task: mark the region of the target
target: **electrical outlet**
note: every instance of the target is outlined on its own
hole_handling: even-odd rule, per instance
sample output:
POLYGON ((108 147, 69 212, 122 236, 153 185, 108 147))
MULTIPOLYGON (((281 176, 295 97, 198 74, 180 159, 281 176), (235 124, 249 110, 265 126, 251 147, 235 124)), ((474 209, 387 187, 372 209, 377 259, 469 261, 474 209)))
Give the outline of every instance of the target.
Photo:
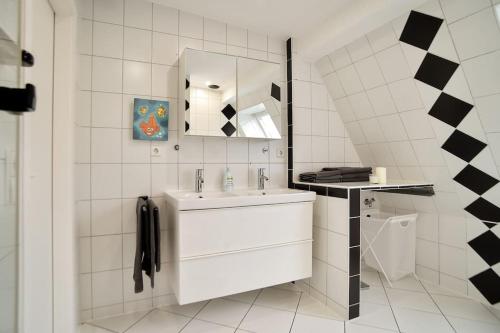
POLYGON ((160 146, 154 145, 152 145, 151 148, 151 156, 154 157, 161 157, 161 151, 159 147, 160 146))
POLYGON ((284 158, 284 150, 279 148, 277 148, 276 151, 276 157, 279 158, 284 158))

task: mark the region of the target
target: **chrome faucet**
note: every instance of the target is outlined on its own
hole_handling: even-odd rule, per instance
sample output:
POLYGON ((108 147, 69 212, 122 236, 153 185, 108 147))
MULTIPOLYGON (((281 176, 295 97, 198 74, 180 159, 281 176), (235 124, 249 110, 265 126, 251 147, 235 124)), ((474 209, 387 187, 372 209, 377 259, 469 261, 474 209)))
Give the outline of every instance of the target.
POLYGON ((203 173, 203 169, 196 169, 195 180, 195 192, 197 193, 201 193, 203 188, 204 180, 203 173))
POLYGON ((265 168, 258 168, 258 190, 264 190, 264 182, 269 180, 269 179, 264 173, 265 168))

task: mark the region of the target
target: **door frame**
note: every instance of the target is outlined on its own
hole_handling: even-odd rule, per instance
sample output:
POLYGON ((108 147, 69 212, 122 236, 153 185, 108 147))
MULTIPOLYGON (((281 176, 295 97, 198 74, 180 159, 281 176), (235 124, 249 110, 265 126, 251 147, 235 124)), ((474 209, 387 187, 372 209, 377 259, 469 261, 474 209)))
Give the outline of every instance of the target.
MULTIPOLYGON (((75 0, 48 0, 54 14, 53 85, 52 126, 52 142, 45 147, 51 152, 52 168, 51 172, 52 184, 51 193, 52 197, 51 246, 51 270, 40 270, 51 282, 51 298, 42 301, 49 306, 52 314, 51 323, 39 328, 38 332, 43 333, 76 332, 78 324, 78 305, 77 242, 74 212, 74 175, 74 116, 76 103, 77 53, 77 14, 75 0)), ((19 332, 25 332, 26 322, 36 326, 36 318, 30 318, 25 314, 34 313, 35 309, 28 311, 30 297, 38 297, 24 293, 24 286, 37 279, 38 274, 24 274, 26 266, 38 259, 43 260, 40 253, 30 253, 23 245, 23 239, 30 231, 30 225, 25 216, 30 208, 26 201, 30 190, 29 181, 30 176, 27 162, 36 163, 30 156, 30 148, 26 145, 29 141, 29 121, 21 116, 19 128, 19 231, 20 244, 19 267, 18 318, 19 332)), ((40 0, 20 0, 21 8, 21 46, 30 40, 30 18, 37 13, 32 13, 32 3, 40 0)), ((21 83, 24 84, 25 78, 21 70, 21 83)))

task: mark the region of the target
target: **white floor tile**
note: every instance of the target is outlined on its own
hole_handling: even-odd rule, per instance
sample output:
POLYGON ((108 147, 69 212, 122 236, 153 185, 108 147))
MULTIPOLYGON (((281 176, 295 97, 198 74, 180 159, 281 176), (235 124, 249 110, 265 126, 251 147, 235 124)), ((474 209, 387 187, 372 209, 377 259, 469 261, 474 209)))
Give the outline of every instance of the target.
POLYGON ((454 332, 452 328, 443 316, 440 314, 418 311, 410 309, 398 308, 393 307, 397 322, 401 331, 407 333, 419 333, 423 332, 430 333, 441 333, 454 332))
POLYGON ((340 321, 323 318, 314 317, 300 314, 297 314, 294 320, 292 328, 290 332, 293 333, 307 333, 311 332, 320 333, 344 333, 344 322, 340 321))
POLYGON ((289 282, 291 283, 286 283, 273 286, 272 288, 282 289, 286 290, 299 292, 302 291, 299 286, 299 282, 295 283, 293 283, 289 282))
POLYGON ((386 293, 383 287, 376 286, 374 285, 369 285, 371 286, 367 289, 362 289, 361 292, 360 296, 361 302, 367 302, 385 305, 389 305, 389 302, 387 298, 386 293))
POLYGON ((382 286, 382 283, 380 278, 378 272, 375 271, 370 269, 363 269, 361 273, 361 280, 371 286, 382 286))
POLYGON ((388 289, 387 293, 392 307, 399 307, 412 309, 416 310, 432 312, 437 313, 441 313, 429 295, 426 293, 394 289, 388 289))
POLYGON ((211 323, 199 320, 194 319, 181 331, 184 333, 230 333, 234 332, 234 328, 232 328, 211 323))
POLYGON ((274 308, 282 310, 292 311, 296 311, 297 307, 300 297, 300 293, 291 291, 284 290, 276 288, 268 288, 263 290, 261 294, 257 298, 254 304, 258 305, 274 308))
POLYGON ((141 312, 136 312, 129 314, 122 315, 113 317, 96 320, 91 322, 91 324, 102 328, 109 329, 109 330, 121 333, 128 329, 134 324, 145 316, 149 311, 139 311, 141 312))
POLYGON ((295 314, 291 312, 279 310, 258 306, 253 306, 250 310, 241 324, 240 328, 254 332, 261 333, 288 333, 292 325, 292 322, 295 314))
POLYGON ((397 331, 398 329, 392 312, 390 307, 385 305, 376 304, 372 303, 365 302, 361 303, 360 310, 360 317, 355 319, 351 320, 352 323, 365 325, 380 328, 397 331))
POLYGON ((203 307, 209 301, 202 301, 204 302, 199 302, 183 305, 172 305, 161 307, 160 310, 164 310, 169 312, 186 316, 190 317, 194 317, 203 307))
POLYGON ((190 320, 190 318, 158 310, 154 310, 149 314, 133 326, 126 332, 129 333, 176 333, 180 331, 190 320))
POLYGON ((247 303, 253 303, 255 300, 260 291, 261 290, 254 290, 252 291, 246 292, 227 296, 225 299, 247 303))
POLYGON ((476 321, 461 318, 449 316, 447 318, 458 333, 496 333, 500 332, 500 324, 494 324, 476 321))
POLYGON ((110 331, 86 324, 79 326, 79 333, 110 333, 110 331))
POLYGON ((236 328, 244 317, 251 305, 243 303, 224 299, 220 299, 215 299, 211 301, 197 315, 196 318, 219 324, 230 326, 236 328))
POLYGON ((299 313, 314 316, 323 317, 331 319, 343 320, 343 316, 332 309, 332 308, 310 296, 304 293, 301 297, 298 308, 297 313, 299 313))
MULTIPOLYGON (((421 292, 425 292, 425 290, 422 286, 420 282, 413 277, 412 276, 408 276, 397 281, 391 281, 393 290, 394 289, 398 289, 414 291, 421 292)), ((386 279, 382 276, 381 277, 382 281, 385 287, 389 289, 390 287, 386 279)))
POLYGON ((396 331, 382 329, 369 326, 355 324, 348 322, 346 322, 345 327, 345 332, 348 333, 379 333, 398 332, 396 331))
POLYGON ((499 320, 492 314, 487 310, 485 306, 475 301, 463 298, 446 296, 442 295, 435 295, 433 297, 442 312, 447 316, 454 316, 466 319, 495 323, 499 323, 499 320))

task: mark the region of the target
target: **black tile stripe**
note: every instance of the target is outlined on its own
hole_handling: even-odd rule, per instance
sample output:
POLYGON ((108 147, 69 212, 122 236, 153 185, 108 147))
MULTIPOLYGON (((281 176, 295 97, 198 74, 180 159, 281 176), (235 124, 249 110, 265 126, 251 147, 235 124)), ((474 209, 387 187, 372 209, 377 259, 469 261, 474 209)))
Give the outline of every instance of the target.
POLYGON ((473 105, 456 98, 443 92, 442 92, 432 107, 428 114, 454 127, 458 126, 462 120, 463 120, 473 107, 473 105))
POLYGON ((480 195, 484 194, 487 191, 497 184, 499 181, 486 173, 470 165, 468 165, 458 173, 453 179, 470 190, 480 195))
POLYGON ((349 305, 354 305, 360 303, 360 275, 358 275, 349 278, 349 305))
POLYGON ((229 120, 234 116, 236 115, 236 111, 231 104, 227 104, 221 111, 222 114, 229 120))
POLYGON ((281 90, 280 86, 277 85, 273 82, 271 86, 271 96, 277 100, 277 101, 281 101, 281 90))
POLYGON ((295 183, 295 189, 304 190, 305 190, 309 191, 310 187, 309 185, 305 184, 295 183))
POLYGON ((490 268, 468 279, 471 281, 471 282, 492 305, 500 304, 500 278, 497 273, 490 268))
POLYGON ((360 190, 358 189, 350 189, 349 192, 349 217, 355 217, 360 216, 360 190))
POLYGON ((286 64, 287 86, 286 85, 287 93, 287 125, 288 157, 288 188, 294 188, 293 177, 293 121, 292 113, 293 115, 292 92, 292 60, 291 62, 292 54, 292 41, 290 37, 286 42, 286 56, 287 60, 286 64))
POLYGON ((481 152, 487 145, 481 141, 458 130, 454 130, 454 131, 441 147, 443 149, 467 162, 469 162, 481 152))
POLYGON ((360 248, 361 247, 357 246, 349 249, 349 276, 359 275, 360 273, 360 248))
POLYGON ((314 191, 317 195, 326 196, 327 196, 327 187, 321 186, 311 185, 310 187, 310 191, 314 191))
POLYGON ((360 217, 355 217, 357 218, 350 218, 349 221, 349 246, 351 247, 360 245, 360 217))
POLYGON ((236 130, 235 126, 229 121, 220 129, 226 134, 227 138, 228 137, 232 136, 236 130))
POLYGON ((348 314, 349 320, 352 319, 359 317, 360 309, 360 308, 359 304, 355 304, 357 305, 353 305, 349 306, 348 314))
POLYGON ((488 201, 481 197, 480 197, 466 207, 465 210, 477 218, 483 221, 484 224, 490 228, 496 224, 489 223, 487 222, 491 222, 500 223, 500 208, 488 201))
POLYGON ((431 45, 443 21, 442 19, 418 12, 414 11, 411 11, 399 40, 406 43, 425 50, 427 51, 431 45))
POLYGON ((490 230, 489 230, 470 241, 468 243, 481 258, 487 263, 491 266, 493 266, 500 262, 500 240, 497 235, 490 230))
POLYGON ((442 90, 446 85, 453 75, 459 65, 456 63, 438 56, 434 55, 430 53, 427 53, 414 78, 436 88, 442 90))
POLYGON ((328 196, 333 197, 348 199, 348 190, 343 188, 335 188, 329 187, 327 192, 328 196))

